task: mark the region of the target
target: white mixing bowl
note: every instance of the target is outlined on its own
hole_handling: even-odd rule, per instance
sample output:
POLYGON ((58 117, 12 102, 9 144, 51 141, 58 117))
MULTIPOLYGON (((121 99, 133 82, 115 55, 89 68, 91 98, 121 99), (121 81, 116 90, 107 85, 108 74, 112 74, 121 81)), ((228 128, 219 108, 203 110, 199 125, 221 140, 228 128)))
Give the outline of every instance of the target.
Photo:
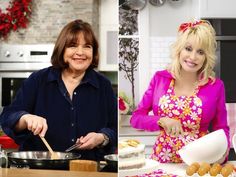
POLYGON ((228 143, 227 142, 227 138, 223 130, 221 129, 216 131, 215 131, 208 134, 192 142, 191 142, 182 148, 178 151, 182 159, 187 165, 191 165, 193 162, 197 162, 201 163, 202 162, 213 163, 221 159, 227 150, 228 143))

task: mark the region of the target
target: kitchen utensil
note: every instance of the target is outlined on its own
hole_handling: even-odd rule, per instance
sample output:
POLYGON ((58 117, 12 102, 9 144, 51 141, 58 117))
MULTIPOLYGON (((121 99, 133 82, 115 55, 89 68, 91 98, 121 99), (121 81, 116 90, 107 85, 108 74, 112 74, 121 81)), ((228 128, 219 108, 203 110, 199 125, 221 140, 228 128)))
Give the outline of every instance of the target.
POLYGON ((222 128, 219 130, 215 131, 208 134, 196 140, 191 142, 182 148, 178 151, 182 159, 186 164, 190 165, 194 162, 199 162, 199 163, 203 162, 210 163, 208 164, 214 163, 223 157, 223 156, 226 152, 227 148, 228 145, 226 136, 222 128))
POLYGON ((154 5, 152 6, 157 6, 157 7, 161 6, 165 4, 166 0, 149 0, 150 4, 154 5))
POLYGON ((183 2, 183 0, 167 0, 171 3, 174 4, 178 4, 183 2))
POLYGON ((147 2, 147 0, 124 0, 120 2, 122 3, 121 4, 123 8, 129 10, 127 9, 137 10, 141 10, 146 6, 147 2))
POLYGON ((52 149, 48 143, 45 138, 40 136, 41 139, 45 145, 48 149, 51 154, 51 158, 52 160, 55 159, 59 159, 59 157, 52 149))
POLYGON ((8 166, 8 159, 6 154, 4 150, 1 149, 1 144, 0 147, 0 168, 4 167, 5 168, 9 167, 8 166))
POLYGON ((65 150, 65 152, 69 152, 77 147, 80 147, 78 146, 82 145, 82 143, 77 143, 73 145, 69 147, 69 148, 65 150))
POLYGON ((11 152, 7 154, 10 166, 13 165, 25 166, 29 166, 32 169, 52 169, 65 170, 69 170, 69 161, 72 160, 76 160, 80 158, 81 156, 80 154, 74 153, 56 152, 54 151, 58 156, 60 158, 56 159, 51 159, 51 153, 47 151, 21 151, 17 152, 11 152))
POLYGON ((115 169, 119 168, 118 167, 118 159, 117 154, 108 154, 110 155, 105 155, 104 158, 108 165, 115 169))

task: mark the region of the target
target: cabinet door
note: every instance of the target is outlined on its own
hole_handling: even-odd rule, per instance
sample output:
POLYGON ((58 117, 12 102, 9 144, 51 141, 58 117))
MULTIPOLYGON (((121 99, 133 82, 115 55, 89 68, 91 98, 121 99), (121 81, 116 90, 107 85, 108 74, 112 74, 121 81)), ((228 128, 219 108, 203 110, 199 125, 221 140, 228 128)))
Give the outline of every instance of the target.
POLYGON ((234 0, 224 0, 226 1, 220 0, 199 0, 199 7, 200 17, 203 18, 236 18, 236 11, 235 9, 236 5, 236 1, 234 0))
POLYGON ((102 71, 117 71, 118 69, 118 29, 116 25, 102 25, 100 28, 100 57, 99 70, 102 71))
POLYGON ((99 31, 100 53, 99 70, 102 71, 117 71, 118 69, 118 1, 116 0, 108 0, 110 1, 105 0, 101 0, 100 3, 100 18, 99 31))

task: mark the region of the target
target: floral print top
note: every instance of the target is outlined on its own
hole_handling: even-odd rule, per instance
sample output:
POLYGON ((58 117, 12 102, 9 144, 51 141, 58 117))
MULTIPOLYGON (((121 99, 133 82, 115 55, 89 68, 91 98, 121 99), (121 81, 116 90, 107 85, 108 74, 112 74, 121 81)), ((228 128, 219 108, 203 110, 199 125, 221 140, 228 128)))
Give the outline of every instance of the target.
POLYGON ((202 114, 202 103, 201 98, 197 97, 197 93, 199 89, 198 86, 195 90, 192 96, 176 96, 174 92, 174 78, 172 80, 166 94, 161 97, 159 101, 158 108, 159 106, 158 113, 160 117, 167 117, 175 119, 181 122, 184 133, 185 134, 177 136, 179 137, 168 135, 162 128, 159 135, 156 140, 155 144, 153 147, 153 152, 151 158, 158 161, 162 163, 177 163, 182 162, 182 160, 178 153, 178 150, 188 143, 205 135, 208 132, 201 132, 199 131, 202 114))

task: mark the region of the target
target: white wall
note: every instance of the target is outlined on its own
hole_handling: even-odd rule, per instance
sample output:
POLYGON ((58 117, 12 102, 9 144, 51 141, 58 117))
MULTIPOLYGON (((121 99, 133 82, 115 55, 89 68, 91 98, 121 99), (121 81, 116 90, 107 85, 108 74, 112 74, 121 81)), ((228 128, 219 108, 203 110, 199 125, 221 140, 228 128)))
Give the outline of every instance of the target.
POLYGON ((100 4, 99 29, 99 40, 100 48, 99 53, 100 51, 100 57, 99 70, 102 71, 117 71, 118 69, 117 63, 118 57, 118 24, 119 26, 118 17, 118 1, 116 0, 100 0, 100 4))
POLYGON ((194 18, 194 11, 192 5, 192 1, 195 1, 193 0, 182 0, 182 2, 174 4, 167 1, 166 2, 163 6, 157 7, 150 4, 149 5, 149 12, 150 32, 150 36, 169 36, 175 36, 177 32, 178 27, 181 23, 185 22, 194 18))
POLYGON ((144 9, 140 11, 140 16, 139 20, 140 28, 140 56, 139 60, 140 64, 139 77, 140 82, 139 85, 139 97, 141 98, 149 83, 154 71, 159 70, 164 67, 163 63, 169 62, 171 60, 166 60, 169 54, 169 47, 165 44, 171 44, 171 40, 173 41, 176 37, 179 25, 182 23, 196 18, 195 16, 197 7, 195 5, 195 0, 182 0, 182 2, 178 4, 173 4, 168 1, 162 6, 158 7, 154 6, 149 3, 147 5, 144 9), (148 26, 146 25, 148 20, 148 26), (157 42, 161 40, 161 43, 157 42), (162 67, 156 67, 160 65, 162 67))

